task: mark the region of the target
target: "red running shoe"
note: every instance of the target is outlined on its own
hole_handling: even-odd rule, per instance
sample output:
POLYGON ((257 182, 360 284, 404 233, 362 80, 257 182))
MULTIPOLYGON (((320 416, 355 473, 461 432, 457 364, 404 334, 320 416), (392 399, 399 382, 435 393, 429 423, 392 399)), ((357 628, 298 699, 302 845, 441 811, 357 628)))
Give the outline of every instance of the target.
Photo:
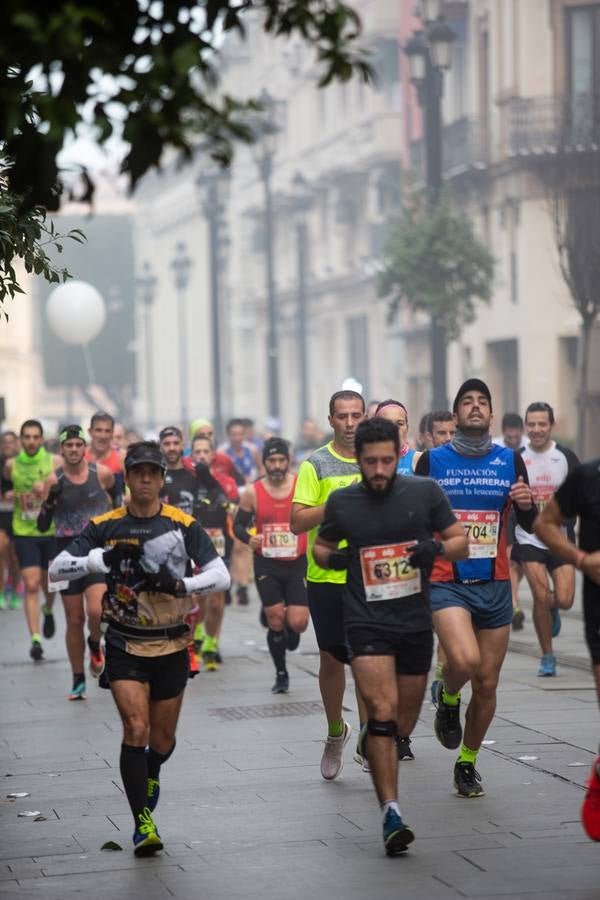
POLYGON ((600 841, 600 754, 595 760, 592 769, 590 777, 587 782, 588 790, 582 806, 581 814, 583 826, 589 838, 595 841, 600 841))
POLYGON ((200 671, 200 657, 196 654, 193 642, 188 646, 189 662, 189 679, 194 678, 200 671))

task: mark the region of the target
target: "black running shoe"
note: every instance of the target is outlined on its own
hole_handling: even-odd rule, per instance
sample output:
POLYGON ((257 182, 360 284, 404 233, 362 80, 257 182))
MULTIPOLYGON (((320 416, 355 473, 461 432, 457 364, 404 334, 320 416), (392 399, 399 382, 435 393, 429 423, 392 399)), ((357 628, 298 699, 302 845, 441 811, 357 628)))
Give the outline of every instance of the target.
POLYGON ((238 605, 242 605, 244 606, 248 605, 249 601, 247 589, 245 586, 239 586, 237 590, 237 599, 238 605))
POLYGON ((294 651, 298 648, 300 641, 300 634, 289 628, 285 626, 284 630, 286 645, 286 650, 290 651, 294 651))
POLYGON ((30 657, 35 661, 40 661, 43 657, 43 649, 40 641, 34 639, 31 643, 30 652, 30 657))
POLYGON ((411 742, 409 737, 402 738, 396 734, 395 741, 398 759, 400 761, 414 760, 415 758, 410 746, 411 742))
POLYGON ((272 693, 277 694, 283 694, 288 693, 289 689, 289 676, 287 672, 278 672, 276 675, 276 679, 271 689, 272 693))
POLYGON ((516 608, 513 613, 512 620, 512 629, 516 631, 522 630, 524 626, 525 616, 523 612, 520 608, 516 608))
POLYGON ((442 698, 443 694, 443 681, 439 682, 436 700, 436 705, 437 709, 434 721, 434 728, 437 739, 446 749, 455 749, 459 747, 462 737, 462 729, 460 721, 460 699, 456 706, 450 706, 444 703, 442 698))
POLYGON ((43 628, 42 632, 44 637, 48 639, 52 638, 55 632, 55 622, 53 614, 51 610, 44 608, 43 611, 44 620, 43 623, 43 628))
POLYGON ((481 777, 474 767, 472 763, 464 761, 459 761, 455 764, 454 771, 454 787, 456 788, 458 796, 468 798, 476 798, 484 795, 485 792, 481 784, 481 777))

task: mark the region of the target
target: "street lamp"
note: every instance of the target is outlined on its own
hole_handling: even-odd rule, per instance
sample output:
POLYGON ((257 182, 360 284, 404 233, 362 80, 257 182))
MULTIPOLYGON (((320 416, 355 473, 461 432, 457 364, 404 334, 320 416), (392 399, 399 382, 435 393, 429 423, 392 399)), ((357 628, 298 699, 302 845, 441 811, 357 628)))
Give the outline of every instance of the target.
POLYGON ((297 257, 297 315, 299 363, 300 397, 300 407, 301 421, 304 422, 309 417, 307 331, 306 325, 307 311, 307 303, 306 284, 308 264, 308 236, 307 213, 312 204, 312 195, 308 189, 307 181, 298 171, 293 180, 292 206, 295 216, 295 222, 297 257))
POLYGON ((179 335, 178 347, 179 357, 180 407, 180 419, 184 429, 189 421, 188 408, 188 356, 187 349, 188 345, 186 297, 186 292, 189 282, 189 273, 193 262, 187 254, 186 245, 182 242, 178 242, 175 249, 175 256, 171 264, 178 296, 178 313, 179 335))
POLYGON ((264 189, 264 220, 268 331, 267 336, 268 397, 268 417, 280 419, 279 375, 278 368, 278 344, 275 287, 274 279, 273 228, 273 212, 271 182, 274 156, 276 148, 278 128, 275 119, 278 103, 265 88, 259 97, 262 114, 254 129, 256 140, 253 146, 255 158, 264 189))
POLYGON ((144 367, 146 378, 146 422, 148 430, 153 431, 155 424, 155 402, 154 379, 152 322, 152 309, 155 299, 157 279, 152 273, 150 263, 146 260, 142 266, 142 274, 136 280, 136 286, 143 310, 144 318, 144 332, 145 362, 144 367))
POLYGON ((224 215, 230 180, 230 174, 228 170, 219 169, 201 173, 196 182, 202 193, 202 211, 208 223, 211 299, 211 324, 213 391, 213 423, 217 437, 223 436, 222 385, 221 339, 220 318, 221 292, 221 272, 224 266, 223 251, 227 243, 227 239, 222 232, 225 224, 224 215))
MULTIPOLYGON (((429 209, 433 211, 439 202, 442 183, 442 134, 441 105, 444 71, 451 67, 452 47, 456 35, 443 18, 443 0, 420 0, 417 10, 425 30, 417 30, 406 43, 404 51, 408 59, 410 80, 416 87, 419 104, 424 111, 424 121, 426 160, 426 175, 429 209)), ((432 317, 430 333, 432 388, 431 409, 447 408, 447 336, 444 324, 432 317)))

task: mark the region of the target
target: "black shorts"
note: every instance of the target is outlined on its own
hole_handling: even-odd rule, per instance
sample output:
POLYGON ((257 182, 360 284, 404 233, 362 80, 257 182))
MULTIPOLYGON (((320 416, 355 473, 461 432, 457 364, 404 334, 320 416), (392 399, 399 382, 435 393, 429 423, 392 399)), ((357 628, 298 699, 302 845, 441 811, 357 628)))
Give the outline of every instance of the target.
MULTIPOLYGON (((96 574, 89 574, 79 579, 73 580, 69 582, 68 587, 60 592, 62 596, 75 596, 84 593, 87 587, 97 584, 105 584, 105 575, 101 573, 96 574)), ((56 556, 70 545, 75 538, 73 537, 66 537, 58 536, 55 538, 56 544, 56 556)))
POLYGON ((24 569, 30 567, 38 567, 47 572, 51 560, 56 556, 56 541, 54 536, 48 537, 42 537, 34 536, 28 537, 15 535, 15 549, 20 569, 24 569))
POLYGON ((189 655, 187 649, 163 656, 149 657, 137 656, 124 651, 107 641, 105 649, 105 671, 109 682, 121 680, 129 680, 150 684, 150 699, 155 700, 164 700, 173 698, 179 695, 187 685, 189 674, 189 655))
POLYGON ((366 626, 352 626, 347 629, 347 638, 353 658, 363 656, 394 656, 397 675, 426 675, 430 670, 433 652, 433 630, 408 633, 397 633, 390 629, 385 631, 366 626))
POLYGON ((342 597, 345 589, 345 584, 310 582, 307 585, 308 603, 318 645, 320 650, 330 653, 334 658, 343 663, 349 663, 351 656, 345 633, 344 622, 344 613, 342 597))
POLYGON ((11 511, 0 511, 0 531, 4 531, 11 539, 13 537, 12 524, 12 519, 13 515, 11 511))
POLYGON ((600 596, 597 595, 600 589, 596 584, 591 589, 585 584, 584 589, 583 605, 585 637, 590 653, 591 658, 593 665, 600 665, 600 596))
POLYGON ((521 564, 529 562, 536 562, 545 566, 550 573, 556 569, 567 564, 566 562, 546 549, 542 549, 530 544, 523 544, 515 543, 512 548, 511 555, 511 560, 521 564))
POLYGON ((295 560, 285 561, 274 559, 265 558, 255 553, 254 558, 254 567, 255 583, 263 607, 269 607, 283 602, 288 606, 308 606, 306 575, 307 562, 305 554, 295 560))
POLYGON ((505 538, 507 547, 511 547, 515 542, 516 516, 514 507, 511 507, 506 522, 505 538))

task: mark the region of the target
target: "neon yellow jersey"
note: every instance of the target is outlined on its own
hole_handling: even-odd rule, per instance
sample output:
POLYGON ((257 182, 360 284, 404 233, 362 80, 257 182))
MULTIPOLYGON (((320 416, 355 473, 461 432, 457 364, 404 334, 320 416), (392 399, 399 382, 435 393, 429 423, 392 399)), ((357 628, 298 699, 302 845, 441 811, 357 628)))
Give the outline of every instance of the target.
MULTIPOLYGON (((346 487, 361 480, 361 474, 356 460, 340 456, 333 448, 333 441, 318 449, 300 465, 293 502, 310 507, 315 507, 325 503, 331 493, 335 490, 346 487)), ((346 571, 321 569, 314 561, 312 548, 319 529, 318 525, 308 533, 307 572, 307 580, 313 582, 342 584, 346 583, 346 571)), ((347 546, 344 541, 339 546, 347 546)))

